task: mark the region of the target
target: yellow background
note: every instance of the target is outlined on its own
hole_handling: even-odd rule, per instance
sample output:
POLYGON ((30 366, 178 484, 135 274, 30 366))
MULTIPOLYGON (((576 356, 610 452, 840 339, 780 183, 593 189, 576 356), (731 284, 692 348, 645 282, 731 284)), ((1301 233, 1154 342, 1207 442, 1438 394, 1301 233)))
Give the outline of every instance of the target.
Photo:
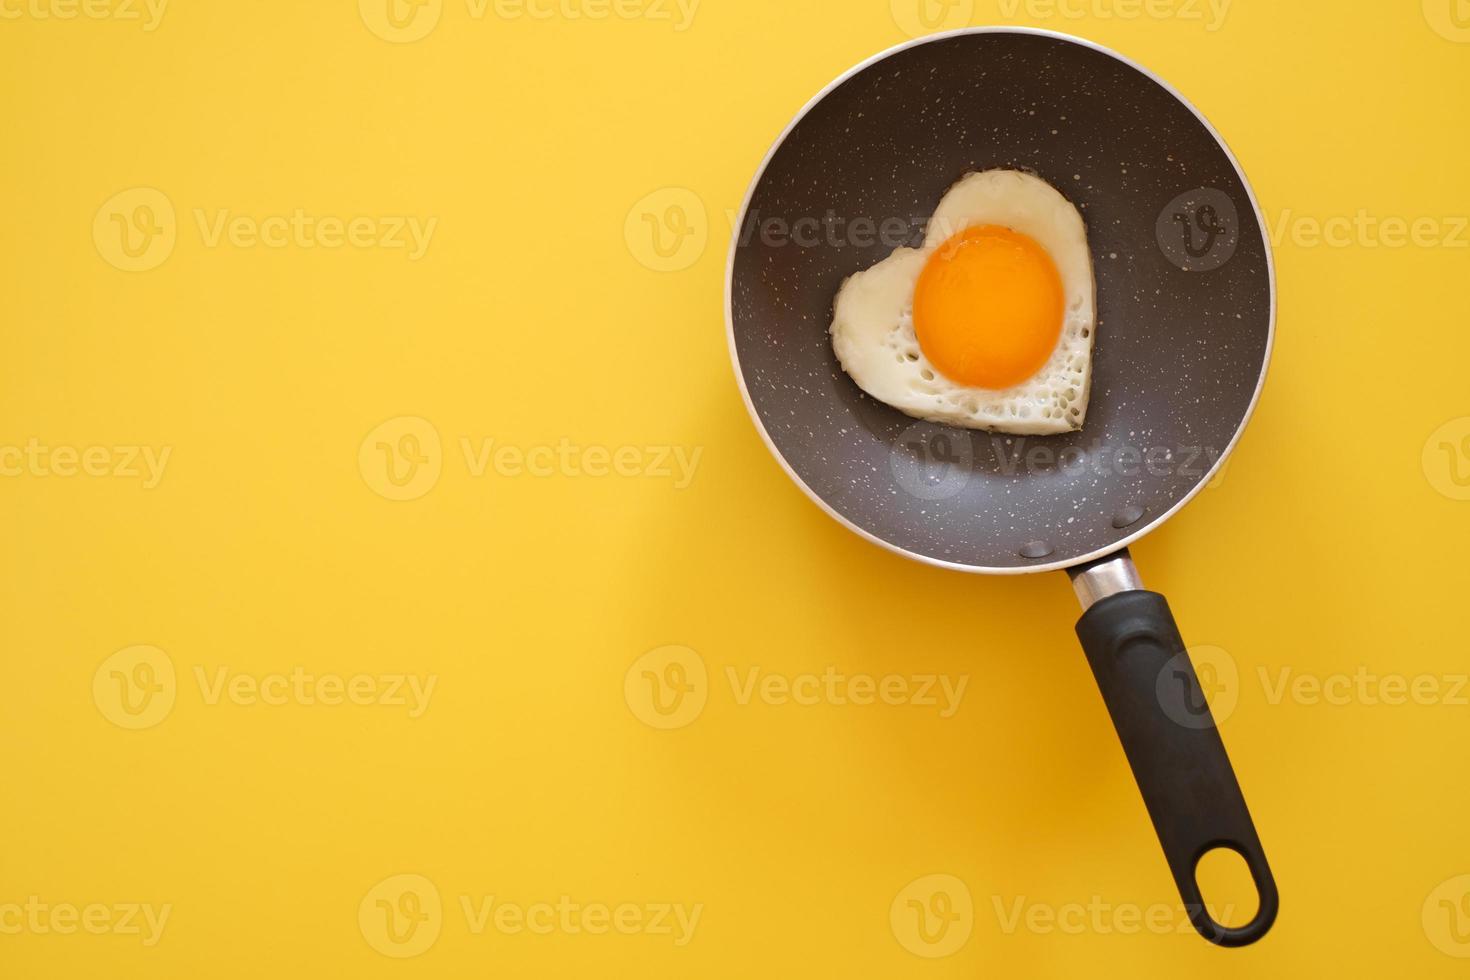
POLYGON ((0 934, 0 975, 19 978, 332 976, 941 977, 1463 975, 1470 949, 1447 926, 1470 872, 1465 695, 1464 562, 1470 502, 1455 498, 1470 405, 1466 237, 1470 54, 1444 4, 1234 1, 1215 31, 1205 3, 1032 5, 958 4, 949 22, 1026 24, 1079 33, 1137 59, 1177 85, 1221 130, 1248 172, 1277 235, 1280 312, 1274 362, 1257 415, 1220 483, 1134 550, 1147 583, 1169 594, 1188 641, 1224 650, 1237 675, 1224 733, 1280 884, 1283 912, 1264 943, 1233 952, 1163 930, 1003 928, 1012 907, 1140 909, 1178 899, 1071 626, 1079 610, 1062 575, 980 578, 918 566, 863 542, 827 518, 787 481, 747 420, 727 360, 721 296, 730 217, 769 144, 810 96, 851 64, 904 39, 916 11, 899 2, 703 0, 686 31, 674 20, 484 15, 451 0, 423 39, 395 44, 373 33, 354 0, 172 3, 159 24, 36 16, 63 0, 8 0, 0 24, 1 237, 0 445, 170 447, 163 479, 43 475, 34 468, 1 479, 4 804, 0 809, 0 903, 171 905, 160 942, 129 935, 0 934), (437 217, 430 250, 208 246, 194 213, 264 216, 437 217), (680 448, 703 453, 686 489, 661 476, 471 475, 460 443, 680 448), (703 906, 694 936, 471 931, 461 897, 509 902, 703 906), (314 675, 434 675, 428 709, 206 699, 195 671, 261 678, 301 668, 314 675), (739 699, 727 671, 793 678, 833 667, 846 674, 967 677, 960 709, 739 699), (112 195, 156 187, 176 209, 175 250, 151 271, 121 271, 92 227, 112 195), (398 417, 425 419, 441 439, 439 479, 417 500, 389 501, 359 451, 370 431, 398 417), (160 722, 133 731, 110 720, 103 661, 137 644, 155 648, 176 671, 175 701, 160 722), (412 959, 381 955, 370 933, 375 887, 397 875, 423 876, 442 900, 437 939, 412 959), (899 923, 909 883, 933 874, 962 882, 974 911, 964 943, 942 959, 914 955, 899 923), (630 664, 668 645, 706 671, 697 718, 666 731, 645 722, 630 664), (1400 705, 1268 695, 1285 668, 1291 676, 1430 675, 1443 683, 1440 703, 1400 705), (1438 244, 1314 243, 1303 224, 1362 211, 1378 218, 1437 219, 1438 244), (637 230, 693 202, 686 253, 660 259, 637 230))

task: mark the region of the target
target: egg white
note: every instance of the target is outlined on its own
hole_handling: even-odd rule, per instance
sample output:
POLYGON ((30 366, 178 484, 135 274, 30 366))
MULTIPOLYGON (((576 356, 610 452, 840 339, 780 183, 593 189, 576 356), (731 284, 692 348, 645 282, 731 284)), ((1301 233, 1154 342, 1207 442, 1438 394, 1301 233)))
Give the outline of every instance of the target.
POLYGON ((1084 222, 1076 207, 1043 179, 1016 170, 991 170, 966 175, 944 194, 927 226, 922 248, 899 248, 881 262, 844 280, 836 297, 830 331, 834 350, 843 368, 865 392, 911 416, 964 427, 1020 434, 1053 434, 1080 429, 1085 419, 1090 389, 1092 350, 1096 330, 1095 287, 1084 222), (912 315, 915 286, 930 254, 952 236, 970 226, 996 224, 1031 237, 1050 255, 1059 273, 1064 296, 1063 327, 1056 347, 1046 364, 1025 382, 1000 390, 961 385, 946 378, 928 360, 917 342, 912 315))

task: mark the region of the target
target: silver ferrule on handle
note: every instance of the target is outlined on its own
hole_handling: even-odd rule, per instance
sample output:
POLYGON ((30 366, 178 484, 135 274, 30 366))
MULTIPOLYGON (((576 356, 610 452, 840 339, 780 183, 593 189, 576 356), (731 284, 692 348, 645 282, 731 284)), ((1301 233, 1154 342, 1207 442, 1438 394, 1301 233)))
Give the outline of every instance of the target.
POLYGON ((1125 591, 1142 590, 1143 584, 1126 548, 1107 557, 1068 570, 1075 591, 1084 611, 1102 599, 1125 591))

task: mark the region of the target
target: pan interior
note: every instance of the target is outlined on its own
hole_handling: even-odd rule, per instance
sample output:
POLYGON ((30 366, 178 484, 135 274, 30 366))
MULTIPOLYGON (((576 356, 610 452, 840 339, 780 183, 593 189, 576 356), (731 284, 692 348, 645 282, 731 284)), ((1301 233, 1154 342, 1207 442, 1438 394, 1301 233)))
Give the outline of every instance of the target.
POLYGON ((1065 38, 1013 30, 953 34, 899 49, 848 76, 810 107, 776 147, 748 197, 731 257, 729 319, 737 368, 754 414, 779 456, 812 495, 856 528, 914 557, 982 572, 1054 568, 1122 545, 1171 512, 1212 473, 1250 413, 1268 359, 1274 309, 1270 261, 1252 196, 1227 151, 1198 116, 1166 87, 1116 55, 1065 38), (993 168, 1025 169, 1045 179, 1079 207, 1087 224, 1097 289, 1098 320, 1090 404, 1083 429, 1062 436, 1007 436, 918 421, 867 396, 842 372, 828 340, 832 301, 844 278, 877 262, 899 245, 916 243, 942 194, 966 172, 993 168))

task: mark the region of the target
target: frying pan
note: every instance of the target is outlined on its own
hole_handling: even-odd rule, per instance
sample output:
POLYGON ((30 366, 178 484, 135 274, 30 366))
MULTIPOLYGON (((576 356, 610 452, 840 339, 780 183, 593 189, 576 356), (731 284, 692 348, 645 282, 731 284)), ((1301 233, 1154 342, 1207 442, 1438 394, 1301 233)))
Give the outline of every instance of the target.
POLYGON ((1217 473, 1251 415, 1263 383, 1274 333, 1275 276, 1259 208, 1243 173, 1217 133, 1181 95, 1141 66, 1090 42, 1051 32, 1014 28, 976 28, 935 35, 882 52, 838 78, 805 107, 774 144, 749 188, 735 228, 725 287, 731 357, 749 411, 770 450, 795 482, 822 508, 853 531, 909 558, 963 572, 1006 574, 1067 569, 1084 612, 1075 626, 1192 923, 1209 941, 1228 947, 1252 943, 1269 931, 1279 908, 1274 878, 1189 656, 1163 595, 1144 590, 1126 547, 1176 512, 1217 473), (1005 436, 917 421, 867 396, 841 369, 827 336, 835 293, 844 278, 877 262, 896 246, 921 242, 925 220, 946 190, 967 172, 1018 168, 1041 176, 1080 208, 1088 228, 1098 308, 1091 396, 1084 426, 1066 435, 1005 436), (1253 920, 1230 928, 1211 917, 1195 877, 1200 858, 1222 846, 1244 858, 1260 900, 1253 920))

